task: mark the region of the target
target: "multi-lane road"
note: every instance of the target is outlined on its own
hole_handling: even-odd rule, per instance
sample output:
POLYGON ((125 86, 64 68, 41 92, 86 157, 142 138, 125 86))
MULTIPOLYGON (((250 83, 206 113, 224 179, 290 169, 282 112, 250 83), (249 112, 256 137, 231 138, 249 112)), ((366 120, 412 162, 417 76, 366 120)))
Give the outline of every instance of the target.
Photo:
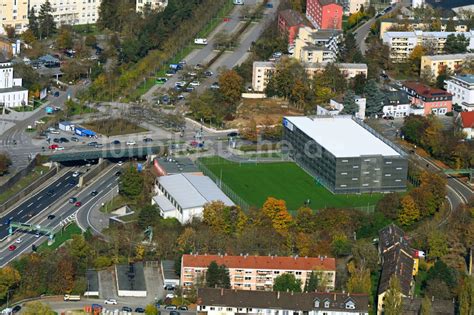
MULTIPOLYGON (((89 219, 90 209, 97 204, 98 201, 102 201, 109 192, 117 189, 119 176, 115 176, 119 166, 114 165, 110 167, 85 188, 72 195, 70 190, 77 182, 77 178, 72 178, 72 172, 68 172, 57 180, 53 182, 37 194, 29 198, 27 202, 22 203, 21 207, 27 209, 31 208, 38 203, 42 205, 41 209, 34 210, 32 217, 27 216, 23 218, 19 218, 21 223, 29 223, 53 230, 57 232, 63 223, 69 218, 73 219, 77 218, 80 227, 85 230, 93 224, 89 219), (68 193, 82 204, 78 207, 70 202, 64 196, 68 193), (33 200, 37 200, 31 207, 27 207, 33 200), (48 194, 49 190, 53 190, 52 195, 48 194), (92 191, 96 191, 97 194, 92 195, 92 191)), ((5 239, 0 246, 0 267, 3 267, 20 255, 26 252, 31 252, 33 244, 38 245, 47 241, 47 236, 43 235, 38 238, 36 234, 25 233, 21 231, 15 231, 12 237, 5 239), (9 246, 13 244, 17 247, 15 250, 9 250, 9 246), (19 237, 22 241, 19 243, 15 242, 19 237)), ((8 227, 3 225, 1 231, 2 235, 8 236, 8 227)), ((18 215, 18 207, 11 212, 15 222, 15 219, 18 215)), ((7 220, 10 218, 7 214, 2 220, 7 220)), ((19 215, 23 217, 23 213, 19 215)))

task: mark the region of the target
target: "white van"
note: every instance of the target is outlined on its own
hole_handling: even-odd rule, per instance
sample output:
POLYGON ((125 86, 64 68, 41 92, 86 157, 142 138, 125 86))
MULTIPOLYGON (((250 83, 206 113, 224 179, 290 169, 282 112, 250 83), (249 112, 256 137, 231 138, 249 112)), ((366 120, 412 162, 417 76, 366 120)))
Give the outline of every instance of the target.
POLYGON ((202 45, 207 45, 208 43, 207 39, 205 38, 195 38, 194 41, 195 44, 202 45))
POLYGON ((233 0, 233 4, 236 5, 244 5, 244 0, 233 0))
POLYGON ((79 301, 81 300, 81 296, 79 295, 70 295, 66 294, 65 296, 64 294, 64 301, 79 301))

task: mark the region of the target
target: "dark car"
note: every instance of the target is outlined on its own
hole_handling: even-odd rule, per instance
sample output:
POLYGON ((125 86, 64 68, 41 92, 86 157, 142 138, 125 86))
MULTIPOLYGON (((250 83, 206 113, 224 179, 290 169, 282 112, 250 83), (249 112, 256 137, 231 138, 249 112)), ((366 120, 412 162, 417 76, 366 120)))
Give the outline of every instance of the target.
POLYGON ((47 219, 49 220, 53 220, 56 216, 52 214, 51 214, 49 215, 48 215, 47 219))
POLYGON ((12 313, 18 313, 21 309, 22 307, 19 305, 17 305, 12 308, 12 313))
POLYGON ((151 138, 145 138, 144 137, 143 142, 148 143, 146 142, 151 142, 154 140, 151 138))
POLYGON ((231 132, 227 134, 227 136, 232 138, 240 136, 239 135, 239 133, 237 132, 231 132))
POLYGON ((186 310, 184 311, 188 310, 188 307, 186 305, 182 305, 177 308, 180 310, 186 310))
POLYGON ((64 143, 68 143, 70 141, 66 138, 62 137, 61 139, 60 137, 60 141, 64 143))
POLYGON ((121 142, 119 140, 115 140, 111 142, 113 143, 111 144, 115 145, 119 145, 121 142))
POLYGON ((172 310, 172 311, 169 312, 169 315, 179 315, 181 314, 177 311, 172 310))
POLYGON ((54 137, 53 142, 58 143, 62 142, 61 141, 59 138, 55 138, 54 137))
POLYGON ((53 95, 55 96, 53 97, 59 97, 60 93, 57 91, 56 92, 55 91, 53 95))
POLYGON ((127 306, 123 306, 121 310, 125 312, 132 312, 133 311, 132 308, 127 306))
POLYGON ((145 309, 141 307, 137 307, 136 309, 135 307, 135 312, 138 313, 145 313, 145 309))
POLYGON ((71 141, 75 142, 79 142, 79 139, 76 137, 71 137, 71 141))
POLYGON ((97 190, 93 190, 91 193, 91 196, 95 196, 99 193, 98 192, 97 190))
POLYGON ((121 171, 117 171, 115 174, 115 176, 121 176, 121 171))
POLYGON ((48 190, 47 194, 48 196, 52 196, 54 194, 54 190, 50 189, 52 190, 48 190))
POLYGON ((95 142, 91 142, 87 144, 89 145, 87 146, 95 146, 99 143, 95 142))
POLYGON ((205 76, 210 77, 214 74, 213 73, 212 71, 205 71, 204 74, 205 76))

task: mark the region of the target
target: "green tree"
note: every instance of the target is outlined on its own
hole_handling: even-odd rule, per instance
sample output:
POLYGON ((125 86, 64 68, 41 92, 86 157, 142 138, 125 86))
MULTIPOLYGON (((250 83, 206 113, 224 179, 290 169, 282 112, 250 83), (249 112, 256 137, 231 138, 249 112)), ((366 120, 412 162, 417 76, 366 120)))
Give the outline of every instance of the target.
POLYGON ((331 244, 331 252, 337 257, 346 256, 350 254, 351 250, 351 244, 346 235, 341 233, 339 233, 334 235, 331 244))
POLYGON ((89 47, 92 47, 97 44, 97 38, 93 35, 87 35, 85 39, 85 45, 89 47))
POLYGON ((40 314, 45 315, 52 315, 56 314, 51 308, 49 305, 39 302, 27 302, 22 310, 22 314, 29 315, 36 315, 40 314))
POLYGON ((459 296, 459 315, 474 315, 474 276, 466 276, 463 280, 460 291, 459 296))
POLYGON ((341 113, 346 114, 353 115, 358 112, 359 108, 358 104, 355 101, 355 94, 353 90, 349 89, 348 89, 345 94, 343 98, 343 105, 344 107, 341 113))
POLYGON ((131 166, 125 169, 120 177, 119 184, 119 188, 120 194, 132 199, 137 198, 141 193, 143 189, 144 181, 143 176, 139 173, 137 169, 131 165, 131 166))
POLYGON ((0 175, 3 175, 7 173, 10 165, 12 164, 12 162, 8 154, 6 153, 0 153, 0 175))
POLYGON ((284 273, 284 274, 277 276, 274 280, 273 291, 277 291, 286 292, 288 291, 293 292, 301 292, 302 288, 301 289, 302 284, 300 279, 296 279, 294 275, 288 273, 284 273))
POLYGON ((410 195, 407 195, 402 198, 401 203, 401 208, 398 216, 398 220, 401 224, 405 226, 413 224, 414 222, 418 220, 420 216, 420 212, 416 205, 415 201, 413 199, 410 195))
POLYGON ((402 304, 402 300, 400 283, 398 278, 396 275, 392 275, 389 282, 389 287, 385 295, 385 300, 384 315, 397 315, 401 314, 402 304))
POLYGON ((340 60, 343 62, 350 63, 360 63, 364 61, 364 59, 357 45, 354 34, 352 32, 348 32, 344 37, 344 39, 342 47, 340 56, 340 60))
POLYGON ((363 74, 357 74, 352 80, 352 87, 354 91, 357 95, 361 95, 364 93, 364 89, 367 82, 366 76, 363 74))
POLYGON ((456 27, 455 22, 452 17, 450 18, 449 19, 446 24, 446 31, 449 32, 454 32, 456 31, 455 27, 455 25, 456 27))
POLYGON ((309 278, 306 281, 304 289, 304 292, 316 292, 318 288, 319 282, 318 276, 313 270, 310 274, 309 278))
POLYGON ((442 257, 448 253, 449 247, 447 240, 446 234, 442 232, 439 230, 432 230, 428 237, 428 247, 429 245, 428 257, 431 259, 441 258, 442 257))
POLYGON ((73 47, 73 40, 71 31, 69 26, 62 26, 59 31, 58 37, 57 37, 56 41, 56 45, 58 49, 69 49, 73 47))
POLYGON ((357 267, 362 267, 367 268, 371 270, 377 270, 378 264, 378 252, 376 248, 370 241, 366 240, 359 240, 353 244, 351 250, 355 262, 357 267))
POLYGON ((228 271, 225 265, 220 265, 220 266, 214 261, 212 261, 208 267, 206 274, 206 285, 207 287, 216 288, 230 288, 230 280, 229 276, 228 271))
POLYGON ((357 268, 353 262, 348 263, 348 271, 350 276, 347 282, 347 288, 348 292, 353 293, 361 293, 370 294, 371 290, 371 283, 370 270, 364 267, 357 268))
POLYGON ((142 228, 146 228, 146 227, 154 224, 157 220, 161 218, 159 210, 157 206, 155 205, 145 205, 145 206, 141 208, 138 217, 138 225, 142 228))
POLYGON ((420 315, 430 315, 432 314, 431 305, 431 299, 427 296, 425 296, 422 301, 421 306, 420 315))
POLYGON ((35 12, 34 8, 32 7, 29 12, 28 17, 29 22, 28 24, 28 28, 36 38, 39 38, 39 24, 38 19, 35 12))
POLYGON ((368 81, 364 91, 366 98, 366 116, 370 116, 382 113, 381 112, 383 107, 384 95, 380 90, 375 80, 372 79, 368 81))
POLYGON ((0 269, 0 299, 5 300, 7 296, 9 290, 13 288, 17 285, 19 284, 21 278, 20 274, 17 270, 12 267, 8 266, 4 267, 5 268, 0 269))
POLYGON ((466 35, 462 34, 451 34, 447 36, 447 37, 445 45, 445 52, 449 54, 464 53, 467 51, 467 48, 469 44, 469 39, 464 36, 466 35))
POLYGON ((148 304, 145 308, 145 314, 148 315, 158 315, 159 313, 159 312, 156 306, 152 304, 148 304))
POLYGON ((224 72, 219 76, 219 93, 223 96, 223 101, 231 106, 235 106, 240 100, 243 86, 243 79, 238 75, 236 71, 232 70, 228 70, 224 72))
POLYGON ((52 8, 51 4, 48 0, 40 6, 40 10, 38 16, 38 24, 39 38, 41 39, 44 37, 48 37, 53 34, 56 30, 56 26, 53 15, 52 14, 52 8))

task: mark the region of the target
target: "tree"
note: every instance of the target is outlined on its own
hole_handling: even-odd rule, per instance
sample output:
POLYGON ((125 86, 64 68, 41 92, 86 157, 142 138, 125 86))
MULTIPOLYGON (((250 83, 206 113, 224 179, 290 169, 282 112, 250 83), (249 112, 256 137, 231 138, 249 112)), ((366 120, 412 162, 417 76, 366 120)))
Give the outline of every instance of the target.
POLYGON ((4 30, 7 35, 8 38, 10 39, 14 39, 16 34, 15 28, 11 26, 7 25, 4 25, 4 30))
POLYGON ((384 98, 384 94, 380 90, 375 80, 372 79, 368 81, 364 91, 366 98, 366 115, 369 116, 376 115, 382 112, 384 98))
POLYGON ((131 166, 125 169, 120 177, 119 184, 119 188, 120 194, 132 199, 136 198, 142 193, 144 181, 142 176, 135 167, 131 166))
POLYGON ((21 280, 20 274, 17 270, 12 267, 8 266, 5 267, 1 269, 0 270, 0 299, 4 300, 7 296, 9 290, 16 286, 20 281, 20 278, 21 280))
POLYGON ((455 270, 446 265, 443 261, 437 260, 433 266, 428 270, 427 275, 425 286, 429 281, 438 280, 445 283, 449 287, 450 291, 454 289, 457 283, 456 275, 455 270))
POLYGON ((412 71, 413 73, 417 73, 420 71, 421 63, 421 57, 425 55, 426 55, 426 53, 425 49, 422 45, 419 45, 415 46, 409 57, 409 61, 411 65, 412 71))
POLYGON ((262 207, 262 214, 267 217, 271 221, 272 225, 278 233, 284 234, 288 231, 289 227, 292 222, 292 217, 288 212, 286 206, 286 202, 283 200, 279 200, 270 196, 265 202, 262 207))
POLYGON ((358 112, 359 108, 358 104, 355 101, 355 94, 353 90, 349 89, 348 89, 345 94, 343 98, 343 105, 344 107, 341 113, 346 114, 353 115, 358 112))
POLYGON ((230 280, 229 275, 227 269, 225 265, 220 265, 220 266, 214 261, 212 261, 208 267, 206 274, 206 285, 207 287, 216 288, 230 288, 230 280))
POLYGON ((431 299, 427 296, 425 296, 422 301, 421 306, 420 315, 430 315, 432 314, 431 309, 431 299))
POLYGON ((317 275, 313 270, 310 274, 310 275, 305 284, 304 292, 316 292, 318 288, 319 280, 317 275))
POLYGON ((428 255, 430 259, 434 259, 442 257, 448 253, 449 247, 447 240, 446 234, 442 232, 439 230, 432 230, 428 237, 428 244, 429 248, 428 255))
POLYGON ((44 37, 48 37, 54 33, 56 29, 56 25, 52 13, 52 8, 51 4, 48 0, 40 6, 40 10, 38 16, 38 26, 39 38, 41 39, 44 37))
POLYGON ((34 7, 32 7, 29 12, 28 19, 29 21, 28 26, 28 30, 33 34, 35 38, 38 38, 39 36, 39 24, 38 19, 36 15, 34 7))
POLYGON ((3 175, 8 172, 9 167, 12 163, 12 162, 8 154, 6 153, 0 153, 0 175, 3 175))
POLYGON ((464 53, 467 51, 467 48, 469 44, 469 39, 464 36, 466 35, 462 34, 451 34, 447 36, 447 37, 445 45, 445 52, 449 54, 464 53))
POLYGON ((141 208, 138 217, 138 225, 142 228, 146 228, 146 227, 154 224, 160 217, 160 213, 158 207, 155 205, 145 205, 145 206, 141 208))
POLYGON ((73 46, 73 40, 71 32, 69 26, 62 26, 59 31, 59 32, 58 36, 56 40, 56 44, 57 48, 62 50, 65 49, 71 49, 73 46))
POLYGON ((459 314, 462 315, 473 315, 474 309, 474 276, 470 275, 472 276, 467 276, 462 280, 464 280, 461 286, 460 292, 459 295, 459 314))
POLYGON ((385 217, 386 217, 393 220, 397 218, 398 216, 398 210, 400 206, 400 201, 401 199, 399 194, 397 193, 387 193, 389 194, 384 194, 384 195, 377 203, 376 207, 376 211, 379 212, 383 213, 385 217))
POLYGON ((301 292, 301 290, 302 284, 300 279, 296 279, 294 275, 289 273, 285 273, 283 274, 278 276, 274 279, 273 290, 273 291, 288 292, 301 292))
POLYGON ((351 262, 347 265, 350 276, 347 282, 347 288, 348 292, 353 293, 361 293, 370 294, 371 290, 371 282, 370 271, 368 268, 362 267, 357 268, 354 263, 355 262, 351 262))
POLYGON ((97 43, 97 38, 93 35, 87 35, 85 39, 85 45, 89 47, 92 47, 96 45, 97 43))
POLYGON ((313 232, 315 228, 313 210, 307 207, 302 207, 297 210, 297 213, 295 219, 295 224, 297 229, 302 232, 307 233, 311 233, 313 232))
POLYGON ((331 244, 331 250, 333 254, 337 257, 346 256, 350 254, 351 250, 351 244, 346 235, 342 233, 339 233, 334 235, 331 244))
POLYGON ((361 95, 364 93, 364 89, 367 82, 366 76, 363 74, 357 74, 352 80, 352 87, 354 91, 357 95, 361 95))
POLYGON ((378 252, 376 248, 370 241, 364 240, 359 240, 353 244, 351 250, 355 262, 357 267, 362 267, 367 268, 371 270, 377 270, 378 262, 378 252))
POLYGON ((385 301, 384 314, 389 315, 396 315, 401 314, 402 304, 402 300, 400 283, 398 278, 396 275, 392 275, 389 282, 389 287, 386 292, 385 297, 385 301))
POLYGON ((406 226, 409 225, 413 224, 415 221, 419 219, 420 215, 419 209, 417 207, 415 202, 411 196, 407 195, 402 198, 401 203, 401 209, 398 216, 398 220, 401 224, 406 226))
MULTIPOLYGON (((363 62, 363 57, 357 45, 354 34, 352 32, 348 32, 344 37, 343 45, 341 50, 342 52, 341 54, 341 58, 340 58, 342 62, 353 63, 359 63, 363 62)), ((351 15, 350 19, 353 16, 351 15)))
POLYGON ((148 304, 145 308, 145 314, 148 315, 158 315, 159 313, 159 312, 156 306, 152 304, 148 304))
POLYGON ((56 314, 51 308, 49 305, 39 302, 27 302, 22 310, 22 314, 29 315, 35 315, 39 314, 46 315, 52 315, 56 314))
POLYGON ((219 92, 222 96, 224 101, 230 106, 234 106, 240 101, 243 84, 243 79, 233 70, 228 70, 224 72, 219 76, 219 92))

